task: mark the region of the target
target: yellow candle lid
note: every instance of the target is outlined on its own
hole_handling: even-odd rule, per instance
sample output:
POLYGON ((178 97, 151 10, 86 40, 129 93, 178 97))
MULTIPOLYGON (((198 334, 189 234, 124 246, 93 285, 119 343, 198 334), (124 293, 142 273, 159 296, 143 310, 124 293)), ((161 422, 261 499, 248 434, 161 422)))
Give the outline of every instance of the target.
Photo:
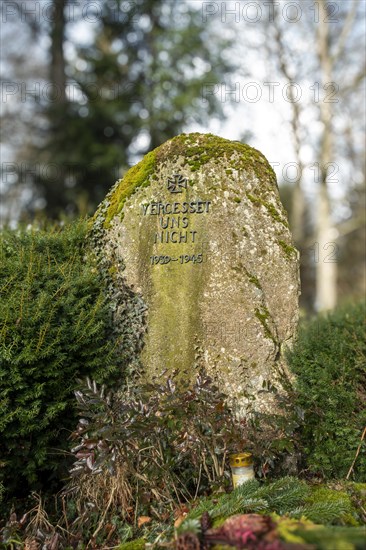
POLYGON ((233 454, 229 456, 230 462, 230 466, 233 467, 238 467, 249 466, 253 465, 253 458, 252 453, 246 452, 242 453, 233 454))

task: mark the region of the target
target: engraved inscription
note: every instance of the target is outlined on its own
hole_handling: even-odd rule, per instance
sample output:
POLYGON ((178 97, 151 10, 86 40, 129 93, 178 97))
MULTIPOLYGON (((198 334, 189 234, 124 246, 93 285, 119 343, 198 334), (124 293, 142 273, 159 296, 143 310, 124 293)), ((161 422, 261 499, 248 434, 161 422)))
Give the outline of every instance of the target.
POLYGON ((165 203, 159 202, 152 202, 146 205, 142 205, 142 212, 143 216, 150 215, 155 215, 159 216, 177 214, 198 214, 209 213, 210 209, 211 201, 194 200, 189 202, 169 202, 165 203))
POLYGON ((194 230, 192 231, 162 231, 158 233, 155 233, 154 244, 160 243, 172 243, 176 244, 187 243, 196 243, 195 239, 198 232, 194 230))
MULTIPOLYGON (((141 210, 142 216, 158 216, 158 229, 153 236, 153 242, 155 245, 168 244, 198 244, 199 235, 197 231, 189 228, 191 215, 206 215, 210 213, 211 201, 197 199, 189 201, 179 201, 169 202, 153 201, 147 204, 141 204, 141 210)), ((195 264, 203 263, 205 255, 201 254, 183 254, 172 257, 171 255, 160 254, 151 256, 150 261, 151 265, 166 265, 176 261, 180 266, 191 262, 195 264)), ((167 188, 172 193, 182 193, 183 189, 187 189, 187 178, 179 174, 174 174, 167 179, 167 188)))
POLYGON ((192 262, 193 263, 203 263, 203 255, 204 254, 200 253, 196 255, 181 255, 177 258, 173 258, 167 255, 159 255, 161 256, 155 255, 151 256, 150 259, 152 265, 161 264, 167 264, 171 262, 178 262, 181 264, 192 262))

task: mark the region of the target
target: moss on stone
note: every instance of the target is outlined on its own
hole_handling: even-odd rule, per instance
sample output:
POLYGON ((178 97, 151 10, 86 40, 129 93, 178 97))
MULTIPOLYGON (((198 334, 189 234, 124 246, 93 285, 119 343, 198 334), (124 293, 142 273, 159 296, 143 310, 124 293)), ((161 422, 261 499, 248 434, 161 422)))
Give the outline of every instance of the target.
POLYGON ((285 241, 281 240, 277 240, 278 243, 284 251, 289 260, 292 260, 294 254, 295 258, 297 256, 297 252, 295 248, 292 246, 288 245, 285 241))
POLYGON ((104 226, 108 227, 112 219, 121 212, 125 203, 126 199, 130 197, 139 187, 146 187, 149 183, 149 179, 155 168, 156 164, 156 149, 147 154, 142 161, 135 166, 129 169, 122 179, 119 180, 111 193, 107 195, 106 200, 109 204, 106 210, 105 217, 104 226))
MULTIPOLYGON (((253 171, 260 185, 263 180, 270 181, 273 185, 277 186, 275 173, 263 155, 255 149, 243 143, 229 140, 210 134, 190 133, 177 136, 163 144, 146 155, 142 161, 127 171, 123 178, 118 180, 99 208, 94 218, 102 215, 104 228, 108 228, 113 218, 121 213, 126 200, 140 187, 148 186, 156 165, 168 160, 173 161, 181 155, 193 171, 198 171, 202 166, 210 161, 219 162, 222 158, 230 159, 231 167, 225 171, 229 176, 235 170, 253 171)), ((278 221, 284 224, 288 223, 280 217, 273 206, 263 201, 267 209, 271 211, 273 217, 277 216, 278 221)), ((234 202, 240 202, 240 198, 235 198, 234 202)), ((193 180, 188 183, 193 186, 193 180)))
MULTIPOLYGON (((176 369, 182 376, 186 376, 188 372, 193 375, 190 369, 195 361, 195 352, 192 342, 197 338, 202 338, 202 329, 197 301, 203 295, 205 271, 202 264, 194 264, 190 262, 186 264, 182 264, 178 261, 165 266, 158 265, 153 267, 150 272, 152 289, 164 289, 164 293, 155 290, 151 297, 149 313, 149 329, 146 339, 146 344, 142 352, 143 363, 149 366, 149 377, 152 375, 159 376, 164 368, 171 370, 176 369), (159 366, 159 372, 152 367, 156 356, 162 357, 162 362, 159 366)), ((164 255, 176 258, 182 254, 196 255, 201 252, 200 243, 182 243, 178 256, 175 243, 163 243, 164 255)), ((203 217, 191 218, 190 225, 190 230, 195 231, 204 236, 206 232, 205 226, 207 219, 203 217)), ((139 257, 148 258, 151 254, 146 252, 139 257)))
POLYGON ((264 307, 263 306, 261 311, 259 308, 255 308, 255 315, 260 322, 263 327, 264 331, 265 337, 275 342, 275 339, 268 325, 268 320, 270 316, 268 309, 264 307))
POLYGON ((255 285, 258 289, 262 290, 262 288, 258 278, 247 270, 248 269, 243 266, 244 271, 250 282, 255 285))
POLYGON ((219 162, 224 156, 228 159, 232 158, 232 167, 226 170, 228 174, 234 170, 253 170, 259 181, 270 179, 272 184, 277 185, 275 173, 263 155, 257 150, 243 143, 229 140, 210 134, 190 133, 192 134, 182 134, 163 144, 157 151, 157 161, 161 162, 167 159, 181 156, 185 158, 192 171, 197 171, 203 165, 212 160, 219 162))
POLYGON ((111 265, 108 269, 108 273, 113 277, 118 271, 117 266, 113 265, 111 265))

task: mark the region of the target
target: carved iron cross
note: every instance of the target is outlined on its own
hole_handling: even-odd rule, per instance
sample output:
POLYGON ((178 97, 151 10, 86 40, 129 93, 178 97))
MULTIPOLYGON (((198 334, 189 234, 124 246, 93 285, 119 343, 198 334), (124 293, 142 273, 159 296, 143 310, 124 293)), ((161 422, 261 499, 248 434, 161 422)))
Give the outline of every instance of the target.
POLYGON ((168 183, 167 187, 170 192, 173 193, 182 193, 184 188, 185 190, 187 187, 187 178, 186 178, 180 174, 173 174, 173 176, 169 177, 168 178, 168 183))

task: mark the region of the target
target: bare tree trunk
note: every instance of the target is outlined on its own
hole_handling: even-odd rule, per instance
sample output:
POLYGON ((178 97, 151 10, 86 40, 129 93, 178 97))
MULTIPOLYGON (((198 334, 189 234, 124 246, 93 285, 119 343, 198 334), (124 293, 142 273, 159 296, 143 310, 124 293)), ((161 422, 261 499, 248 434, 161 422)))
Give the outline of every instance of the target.
MULTIPOLYGON (((292 197, 292 203, 290 220, 291 228, 295 244, 300 248, 303 245, 305 232, 304 230, 305 218, 305 198, 302 185, 302 176, 304 168, 301 158, 300 115, 301 114, 299 104, 295 100, 293 93, 292 87, 290 88, 290 97, 292 108, 292 118, 291 122, 296 160, 297 161, 298 177, 295 182, 292 197)), ((291 83, 290 78, 287 82, 291 83)))
POLYGON ((291 120, 292 137, 293 141, 298 171, 298 177, 294 184, 291 202, 290 225, 295 243, 299 248, 303 244, 304 238, 304 233, 305 199, 302 184, 302 176, 304 167, 302 162, 300 153, 301 147, 301 128, 300 119, 301 111, 299 102, 295 99, 293 88, 294 79, 292 75, 287 62, 285 53, 286 49, 283 39, 282 31, 279 24, 279 15, 277 7, 274 5, 273 11, 274 15, 274 33, 278 54, 279 66, 280 70, 288 85, 288 98, 290 101, 292 113, 291 120))
POLYGON ((56 105, 63 105, 66 101, 66 87, 65 64, 64 52, 63 48, 64 44, 65 26, 65 7, 68 0, 54 0, 53 5, 53 17, 51 33, 51 53, 50 76, 50 80, 53 87, 53 100, 56 105))
MULTIPOLYGON (((334 230, 331 218, 330 200, 327 182, 327 176, 333 153, 332 126, 332 102, 320 100, 320 119, 322 123, 322 135, 319 154, 320 174, 320 179, 318 192, 316 216, 316 240, 319 252, 316 263, 316 298, 315 305, 318 312, 332 309, 336 306, 337 298, 337 258, 330 254, 332 239, 334 235, 334 230)), ((325 0, 319 2, 320 12, 317 42, 321 73, 321 81, 323 88, 332 81, 333 62, 330 55, 328 14, 325 0)))

